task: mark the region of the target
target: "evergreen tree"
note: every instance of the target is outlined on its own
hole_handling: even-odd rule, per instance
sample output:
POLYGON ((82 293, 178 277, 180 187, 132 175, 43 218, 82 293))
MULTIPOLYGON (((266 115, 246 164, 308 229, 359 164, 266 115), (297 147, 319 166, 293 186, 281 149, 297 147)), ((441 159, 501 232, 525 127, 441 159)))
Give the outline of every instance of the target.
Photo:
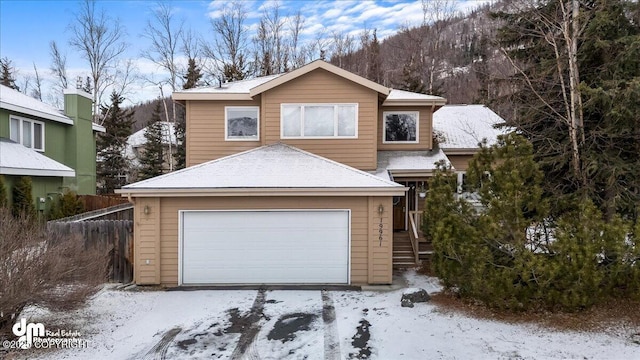
POLYGON ((31 178, 27 176, 23 176, 15 185, 13 189, 13 203, 12 212, 14 216, 18 216, 35 217, 36 211, 34 200, 32 192, 32 182, 31 178))
POLYGON ((107 132, 99 134, 96 144, 97 150, 97 166, 96 171, 99 187, 99 192, 104 194, 111 193, 125 184, 127 180, 126 175, 129 171, 130 166, 124 155, 127 137, 131 135, 131 130, 133 123, 133 111, 121 109, 121 104, 125 99, 114 91, 111 96, 111 106, 102 106, 102 114, 104 118, 103 125, 107 132))
POLYGON ((614 1, 601 1, 599 8, 593 15, 585 29, 584 36, 585 41, 581 44, 578 58, 581 70, 585 123, 585 144, 583 166, 590 180, 588 191, 592 199, 602 210, 610 220, 616 212, 638 219, 640 209, 640 23, 628 17, 632 7, 639 7, 638 2, 614 1))
POLYGON ((413 92, 425 94, 427 89, 421 77, 416 61, 415 62, 412 54, 409 60, 403 67, 401 89, 413 92))
POLYGON ((201 78, 203 76, 200 68, 197 64, 195 58, 188 58, 188 66, 186 74, 183 77, 185 81, 182 89, 190 89, 198 86, 201 78))
POLYGON ((174 130, 176 141, 176 148, 174 156, 176 170, 182 169, 186 167, 186 120, 184 115, 178 118, 174 126, 174 130))
POLYGON ((432 240, 434 248, 433 269, 447 287, 455 290, 459 295, 480 300, 492 307, 523 310, 533 308, 580 310, 611 297, 638 297, 640 288, 640 272, 637 265, 639 251, 637 237, 640 226, 632 230, 631 223, 616 215, 606 223, 602 214, 585 195, 570 199, 571 210, 557 217, 550 216, 549 201, 543 197, 543 174, 533 159, 532 146, 521 137, 512 134, 500 138, 497 145, 483 149, 471 160, 468 173, 469 189, 478 194, 483 207, 480 211, 474 210, 467 201, 455 196, 455 179, 450 171, 441 167, 429 183, 430 190, 426 199, 423 231, 432 240))
POLYGON ((8 206, 7 190, 6 187, 4 177, 3 175, 0 175, 0 208, 4 208, 8 206))
POLYGON ((585 193, 611 220, 616 212, 631 218, 637 218, 640 199, 640 126, 638 122, 640 85, 640 24, 630 17, 639 4, 622 0, 596 0, 587 5, 576 0, 547 0, 528 4, 518 12, 496 14, 506 25, 500 29, 498 40, 518 68, 510 80, 516 89, 510 96, 501 100, 518 106, 518 116, 507 120, 532 142, 536 156, 545 174, 545 191, 558 202, 555 207, 557 215, 569 209, 570 200, 575 192, 585 193), (578 8, 577 16, 572 15, 571 6, 578 8), (575 28, 578 36, 573 36, 570 30, 575 28), (576 56, 571 50, 576 43, 576 56), (553 29, 568 29, 565 33, 553 29), (569 71, 574 64, 575 71, 569 71))
POLYGON ((48 215, 49 220, 52 220, 76 215, 84 212, 85 208, 84 204, 78 196, 76 192, 74 191, 65 190, 63 194, 53 204, 48 215))
POLYGON ((164 156, 163 131, 164 126, 160 116, 161 110, 160 101, 158 101, 150 119, 148 122, 144 135, 145 139, 144 151, 141 156, 140 161, 141 167, 139 173, 139 177, 141 180, 151 178, 163 174, 164 156))
POLYGON ((16 79, 15 78, 15 69, 12 64, 12 61, 5 57, 0 59, 0 83, 6 86, 19 91, 19 87, 15 84, 16 79))

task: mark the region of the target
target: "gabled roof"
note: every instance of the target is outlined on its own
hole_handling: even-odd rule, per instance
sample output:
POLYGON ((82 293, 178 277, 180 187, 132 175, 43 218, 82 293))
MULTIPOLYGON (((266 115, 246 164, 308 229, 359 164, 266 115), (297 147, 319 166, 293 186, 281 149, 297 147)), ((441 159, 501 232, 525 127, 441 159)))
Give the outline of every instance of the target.
POLYGON ((74 170, 31 149, 5 138, 0 138, 0 174, 11 175, 36 176, 73 177, 76 175, 74 170))
POLYGON ((433 124, 434 134, 439 138, 444 138, 439 141, 438 146, 446 152, 451 153, 455 151, 460 152, 474 152, 478 149, 478 145, 483 139, 487 139, 488 145, 496 144, 498 135, 506 134, 512 130, 504 127, 496 128, 496 125, 504 124, 505 120, 490 109, 483 105, 447 105, 434 112, 433 117, 433 124))
POLYGON ((310 63, 276 78, 255 87, 250 90, 250 96, 252 97, 308 73, 317 69, 322 69, 368 88, 386 96, 390 93, 390 89, 367 79, 345 70, 321 60, 316 60, 310 63))
POLYGON ((384 105, 405 106, 432 106, 443 106, 447 100, 441 97, 414 93, 406 91, 391 89, 321 60, 316 60, 299 68, 286 73, 226 83, 218 87, 203 87, 173 92, 173 100, 251 100, 257 95, 315 70, 322 69, 375 91, 385 100, 384 105))
POLYGON ((281 143, 261 147, 208 162, 125 186, 117 192, 139 196, 159 196, 163 193, 182 193, 225 196, 230 195, 250 195, 258 193, 263 196, 313 194, 342 193, 380 195, 404 195, 405 188, 401 185, 354 168, 281 143))
POLYGON ((66 124, 74 124, 73 120, 61 113, 61 111, 56 108, 24 94, 9 87, 0 84, 0 108, 25 114, 50 120, 66 124))

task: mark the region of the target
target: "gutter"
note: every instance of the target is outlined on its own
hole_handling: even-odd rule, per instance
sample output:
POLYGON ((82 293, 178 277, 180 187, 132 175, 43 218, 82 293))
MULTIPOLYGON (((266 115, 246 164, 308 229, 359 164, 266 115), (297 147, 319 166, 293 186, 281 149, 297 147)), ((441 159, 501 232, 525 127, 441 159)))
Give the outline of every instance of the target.
POLYGON ((195 188, 181 188, 171 189, 163 188, 127 189, 119 189, 114 191, 124 197, 130 198, 135 197, 193 197, 197 196, 204 197, 242 197, 257 196, 264 197, 287 196, 403 196, 409 188, 401 186, 396 187, 384 188, 344 188, 340 189, 326 188, 221 188, 217 189, 195 188))

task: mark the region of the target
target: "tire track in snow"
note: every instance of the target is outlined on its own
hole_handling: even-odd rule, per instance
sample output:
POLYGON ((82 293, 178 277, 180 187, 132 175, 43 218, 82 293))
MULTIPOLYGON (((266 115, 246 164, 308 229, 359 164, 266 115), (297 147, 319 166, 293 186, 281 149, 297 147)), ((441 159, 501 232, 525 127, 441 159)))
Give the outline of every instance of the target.
POLYGON ((145 355, 142 359, 149 360, 161 360, 166 358, 166 353, 168 348, 170 344, 173 340, 182 330, 179 326, 164 333, 162 337, 159 342, 150 349, 145 355))
POLYGON ((260 359, 257 349, 254 343, 255 338, 260 331, 261 327, 258 323, 262 315, 264 309, 266 289, 260 289, 252 306, 250 312, 248 319, 249 324, 249 328, 243 332, 230 358, 234 360, 245 359, 260 359))
POLYGON ((334 303, 330 294, 327 290, 322 290, 322 301, 323 305, 322 316, 324 324, 324 358, 327 360, 340 360, 340 350, 336 320, 335 308, 334 303))

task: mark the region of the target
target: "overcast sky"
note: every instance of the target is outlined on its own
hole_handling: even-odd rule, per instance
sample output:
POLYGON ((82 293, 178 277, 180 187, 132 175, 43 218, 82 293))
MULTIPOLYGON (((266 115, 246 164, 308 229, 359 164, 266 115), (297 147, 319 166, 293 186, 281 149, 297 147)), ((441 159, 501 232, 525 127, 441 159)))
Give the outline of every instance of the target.
MULTIPOLYGON (((68 43, 70 36, 69 26, 79 5, 77 1, 58 1, 0 0, 0 57, 10 59, 18 70, 18 84, 23 83, 25 76, 32 74, 34 62, 47 87, 53 81, 49 69, 51 61, 49 54, 49 43, 54 39, 67 55, 70 78, 88 75, 88 65, 68 43)), ((365 28, 376 29, 380 39, 393 34, 401 27, 418 25, 422 20, 421 2, 397 0, 381 1, 280 1, 282 16, 300 11, 305 19, 304 37, 312 38, 323 31, 329 34, 335 31, 356 35, 365 28)), ((120 1, 98 1, 98 8, 104 8, 111 17, 119 19, 127 33, 126 41, 129 45, 124 58, 133 59, 143 78, 159 71, 148 61, 141 58, 140 54, 143 49, 148 48, 148 39, 141 37, 156 1, 120 1)), ((169 2, 176 12, 177 18, 185 20, 185 26, 204 38, 211 38, 210 20, 218 15, 224 0, 205 1, 185 0, 169 2)), ((159 96, 157 87, 141 81, 130 89, 127 95, 128 101, 135 103, 159 96)), ((248 9, 247 24, 252 29, 258 21, 264 7, 269 5, 269 1, 259 0, 245 0, 244 5, 248 9)), ((459 10, 464 11, 488 2, 488 0, 458 0, 457 5, 459 10)))

